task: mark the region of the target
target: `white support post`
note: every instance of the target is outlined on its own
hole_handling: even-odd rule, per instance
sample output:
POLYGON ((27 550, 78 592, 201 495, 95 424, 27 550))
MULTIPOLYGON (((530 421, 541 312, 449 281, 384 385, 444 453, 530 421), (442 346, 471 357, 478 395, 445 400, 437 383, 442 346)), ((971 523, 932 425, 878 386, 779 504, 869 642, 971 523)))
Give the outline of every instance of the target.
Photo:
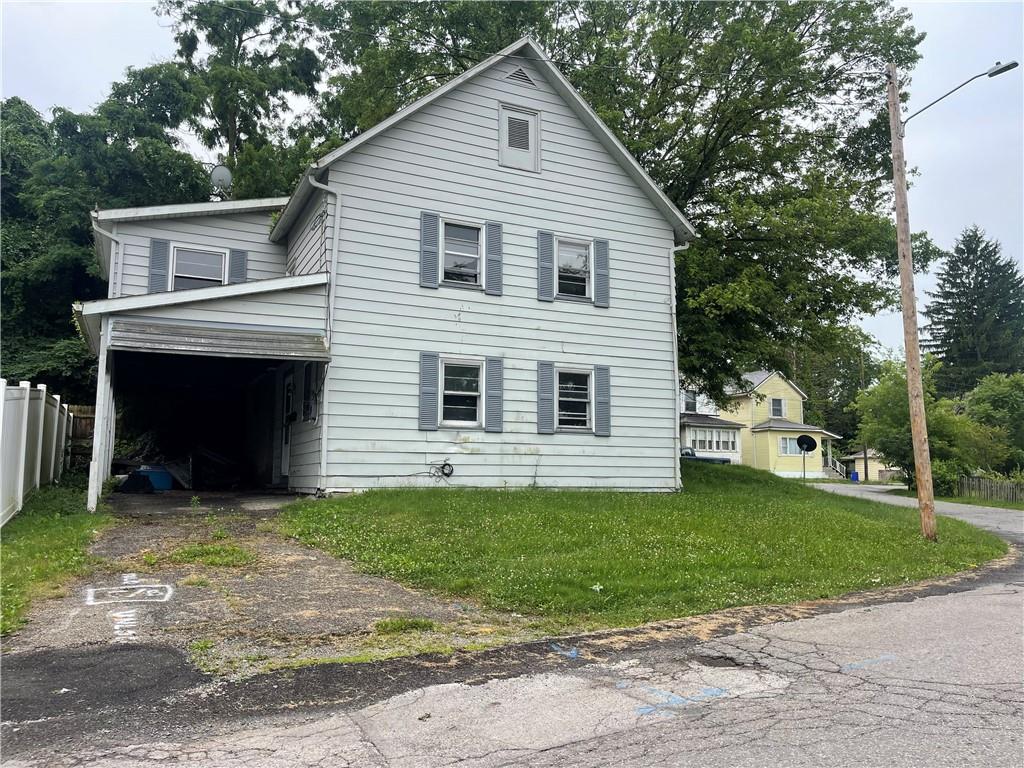
MULTIPOLYGON (((57 454, 58 437, 60 429, 60 421, 61 399, 59 395, 52 396, 55 404, 53 428, 53 432, 48 449, 50 459, 48 467, 49 475, 47 479, 47 484, 52 485, 55 481, 57 473, 57 463, 58 459, 57 454)), ((44 397, 44 415, 47 404, 44 397)))
POLYGON ((24 395, 21 425, 19 432, 19 438, 17 486, 17 504, 16 509, 20 511, 23 506, 26 491, 25 486, 25 479, 28 439, 28 426, 30 402, 31 385, 29 381, 20 381, 19 386, 23 391, 24 395))
POLYGON ((38 433, 35 437, 37 448, 35 460, 34 475, 34 488, 41 488, 41 476, 42 458, 45 447, 43 446, 45 431, 46 403, 47 397, 47 388, 45 384, 40 384, 35 388, 42 393, 39 399, 39 422, 38 433))
POLYGON ((105 317, 101 320, 101 332, 99 356, 97 371, 97 390, 92 451, 92 458, 90 463, 89 482, 87 497, 87 511, 96 512, 103 483, 106 478, 106 472, 101 468, 107 456, 106 445, 108 410, 109 374, 107 364, 107 350, 106 337, 107 321, 105 317))

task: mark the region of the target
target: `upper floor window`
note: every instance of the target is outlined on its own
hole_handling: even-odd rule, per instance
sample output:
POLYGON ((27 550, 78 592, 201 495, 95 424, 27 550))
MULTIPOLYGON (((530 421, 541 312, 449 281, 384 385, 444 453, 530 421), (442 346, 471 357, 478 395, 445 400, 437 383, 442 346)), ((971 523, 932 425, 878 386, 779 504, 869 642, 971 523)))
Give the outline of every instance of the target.
POLYGON ((536 172, 540 170, 539 113, 512 107, 499 106, 499 164, 503 166, 536 172))
POLYGON ((443 243, 443 281, 478 286, 482 284, 481 255, 482 229, 477 226, 446 222, 444 226, 443 243))
POLYGON ((227 252, 222 250, 203 249, 181 246, 172 246, 171 290, 179 290, 215 286, 227 283, 227 252))
POLYGON ((697 413, 697 393, 693 390, 683 390, 683 410, 687 413, 697 413))
POLYGON ((590 243, 563 239, 559 238, 557 242, 557 258, 556 293, 561 296, 589 298, 591 294, 591 252, 590 243))
POLYGON ((783 418, 785 415, 784 399, 780 398, 772 398, 771 400, 770 413, 773 418, 783 418))

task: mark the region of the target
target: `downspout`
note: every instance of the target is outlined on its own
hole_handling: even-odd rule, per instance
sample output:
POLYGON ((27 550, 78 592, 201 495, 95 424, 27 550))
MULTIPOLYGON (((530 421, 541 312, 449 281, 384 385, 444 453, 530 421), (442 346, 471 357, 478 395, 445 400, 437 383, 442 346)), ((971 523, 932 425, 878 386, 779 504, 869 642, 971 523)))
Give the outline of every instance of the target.
MULTIPOLYGON (((115 267, 114 251, 112 250, 111 258, 108 267, 108 276, 109 286, 108 295, 113 298, 119 295, 120 289, 118 277, 120 272, 119 266, 115 267)), ((122 251, 122 241, 109 232, 103 229, 96 223, 95 219, 91 218, 91 223, 93 232, 106 238, 112 243, 112 247, 116 247, 117 258, 119 259, 122 251)))
POLYGON ((674 456, 674 480, 676 490, 682 490, 681 465, 681 434, 679 404, 679 363, 678 359, 679 351, 678 347, 679 343, 676 301, 676 261, 675 256, 676 250, 684 250, 689 246, 685 242, 682 246, 669 248, 670 273, 670 308, 671 338, 673 342, 673 370, 675 390, 674 405, 675 416, 674 456))
MULTIPOLYGON (((336 276, 339 250, 341 206, 339 193, 328 186, 320 182, 310 173, 307 179, 311 186, 333 196, 335 210, 332 237, 326 318, 326 336, 329 355, 333 361, 333 327, 337 286, 336 276)), ((323 418, 321 425, 320 458, 320 491, 326 489, 327 469, 328 441, 329 434, 327 412, 329 388, 327 378, 331 362, 325 364, 322 390, 321 407, 323 418)))

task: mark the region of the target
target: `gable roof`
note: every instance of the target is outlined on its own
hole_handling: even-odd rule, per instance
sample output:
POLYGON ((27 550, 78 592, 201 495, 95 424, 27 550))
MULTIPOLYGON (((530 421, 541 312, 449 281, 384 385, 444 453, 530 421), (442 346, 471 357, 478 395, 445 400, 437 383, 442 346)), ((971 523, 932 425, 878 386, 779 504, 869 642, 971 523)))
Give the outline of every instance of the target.
POLYGON ((774 376, 778 376, 785 381, 796 390, 803 399, 807 399, 806 393, 791 380, 778 371, 759 370, 741 374, 741 377, 747 385, 742 388, 734 388, 727 392, 731 396, 737 396, 749 394, 755 391, 765 382, 774 376))
POLYGON ((355 149, 507 58, 517 57, 534 62, 548 78, 551 85, 578 117, 591 131, 602 145, 618 162, 672 226, 677 244, 682 244, 697 236, 691 224, 561 73, 538 44, 528 36, 523 38, 495 54, 321 158, 306 169, 284 211, 270 235, 271 241, 278 241, 285 236, 299 215, 314 188, 309 182, 311 177, 319 178, 330 165, 355 149))

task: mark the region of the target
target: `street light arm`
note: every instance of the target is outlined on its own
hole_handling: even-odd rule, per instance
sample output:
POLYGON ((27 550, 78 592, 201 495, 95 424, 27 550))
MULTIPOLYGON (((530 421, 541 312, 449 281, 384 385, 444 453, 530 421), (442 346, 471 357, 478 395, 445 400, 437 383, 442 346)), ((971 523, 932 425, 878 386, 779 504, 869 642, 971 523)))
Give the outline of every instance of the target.
POLYGON ((913 113, 901 121, 901 127, 905 128, 907 124, 910 120, 967 85, 975 80, 987 75, 987 71, 975 75, 949 91, 913 113))

